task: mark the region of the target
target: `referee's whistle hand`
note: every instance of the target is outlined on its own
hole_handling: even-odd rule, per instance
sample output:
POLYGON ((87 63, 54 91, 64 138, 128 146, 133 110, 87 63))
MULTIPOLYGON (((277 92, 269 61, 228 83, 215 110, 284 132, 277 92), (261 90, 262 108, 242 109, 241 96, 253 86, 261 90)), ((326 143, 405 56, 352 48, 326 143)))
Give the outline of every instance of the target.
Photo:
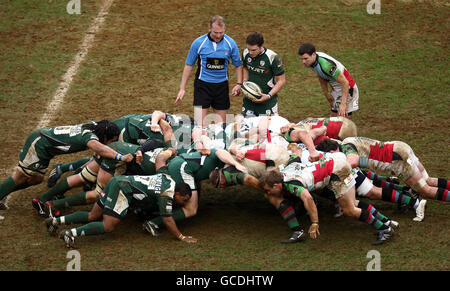
POLYGON ((185 92, 184 90, 180 90, 175 101, 175 104, 178 105, 181 101, 183 98, 185 92))

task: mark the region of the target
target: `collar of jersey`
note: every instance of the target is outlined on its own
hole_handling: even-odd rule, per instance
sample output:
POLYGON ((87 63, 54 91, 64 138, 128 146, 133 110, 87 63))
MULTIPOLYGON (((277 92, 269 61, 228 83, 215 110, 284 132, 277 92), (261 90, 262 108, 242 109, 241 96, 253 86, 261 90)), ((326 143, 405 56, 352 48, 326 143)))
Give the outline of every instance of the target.
MULTIPOLYGON (((212 42, 216 42, 210 37, 210 33, 207 34, 208 39, 212 42)), ((220 43, 224 38, 224 37, 218 42, 215 43, 220 43)))
POLYGON ((253 58, 252 59, 254 60, 261 56, 265 54, 267 49, 264 47, 264 50, 259 54, 253 58))
POLYGON ((309 67, 313 68, 317 66, 318 62, 319 55, 316 53, 316 58, 315 62, 309 67))

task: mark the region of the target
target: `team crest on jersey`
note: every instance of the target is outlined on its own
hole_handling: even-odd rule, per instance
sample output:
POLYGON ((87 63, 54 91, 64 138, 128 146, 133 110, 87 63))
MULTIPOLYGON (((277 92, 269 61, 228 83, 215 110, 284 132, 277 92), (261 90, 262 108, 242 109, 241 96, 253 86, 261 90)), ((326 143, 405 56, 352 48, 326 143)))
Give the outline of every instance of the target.
POLYGON ((334 66, 330 69, 330 74, 333 75, 335 74, 337 68, 338 67, 334 66))
POLYGON ((260 66, 264 66, 265 65, 265 61, 261 60, 260 62, 260 66))
POLYGON ((253 60, 249 57, 248 57, 247 62, 251 63, 250 62, 253 60))

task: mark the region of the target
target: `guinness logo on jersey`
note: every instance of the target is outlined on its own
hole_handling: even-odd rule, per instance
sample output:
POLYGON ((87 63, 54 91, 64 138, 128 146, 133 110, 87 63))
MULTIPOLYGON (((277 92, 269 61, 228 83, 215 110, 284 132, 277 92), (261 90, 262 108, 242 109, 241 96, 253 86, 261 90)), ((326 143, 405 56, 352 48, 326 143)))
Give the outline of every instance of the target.
POLYGON ((225 67, 225 59, 221 58, 207 58, 206 67, 207 69, 214 70, 223 70, 225 67))

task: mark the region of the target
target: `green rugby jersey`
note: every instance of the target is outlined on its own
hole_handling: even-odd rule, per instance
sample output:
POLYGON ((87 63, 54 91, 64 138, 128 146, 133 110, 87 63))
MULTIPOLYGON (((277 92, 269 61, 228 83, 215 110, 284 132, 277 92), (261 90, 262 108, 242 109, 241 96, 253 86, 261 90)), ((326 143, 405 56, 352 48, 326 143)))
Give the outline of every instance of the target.
POLYGON ((60 126, 40 129, 30 134, 36 137, 40 134, 41 138, 36 144, 36 150, 40 158, 50 159, 57 155, 73 153, 83 151, 88 149, 87 144, 90 140, 100 140, 91 130, 86 129, 82 129, 83 124, 77 124, 79 125, 67 126, 60 126))
MULTIPOLYGON (((248 49, 245 49, 242 54, 243 65, 248 71, 248 80, 259 85, 263 93, 266 94, 275 86, 276 82, 275 77, 283 74, 284 70, 280 56, 270 49, 264 48, 263 52, 254 58, 250 56, 248 49)), ((272 98, 262 103, 255 103, 243 97, 243 113, 245 117, 247 114, 246 110, 250 110, 250 115, 256 115, 267 114, 267 110, 272 109, 277 103, 278 94, 274 94, 272 98)))
MULTIPOLYGON (((248 80, 257 84, 261 87, 263 93, 267 94, 271 90, 275 84, 275 76, 283 75, 284 70, 280 56, 273 51, 269 49, 265 48, 263 52, 254 58, 250 56, 248 49, 245 49, 242 54, 243 65, 247 68, 249 76, 248 80)), ((271 98, 276 98, 276 95, 271 98)))
MULTIPOLYGON (((119 118, 113 121, 121 129, 120 141, 141 145, 148 139, 157 139, 163 141, 164 138, 161 132, 153 132, 151 129, 151 122, 152 114, 131 114, 119 118)), ((170 125, 178 142, 181 143, 186 139, 186 144, 191 144, 191 134, 193 126, 193 120, 187 116, 166 113, 166 120, 170 125)))
POLYGON ((160 214, 162 216, 171 216, 172 214, 173 201, 175 192, 175 182, 168 175, 160 173, 155 175, 147 176, 141 176, 137 175, 131 176, 117 176, 113 178, 118 184, 123 193, 127 198, 131 206, 135 206, 144 207, 152 205, 158 205, 160 214))
POLYGON ((179 155, 188 163, 190 167, 193 171, 195 180, 200 181, 204 180, 209 179, 209 174, 217 167, 222 168, 225 164, 217 157, 215 149, 211 149, 211 153, 206 156, 197 151, 183 154, 179 155))
MULTIPOLYGON (((143 152, 143 160, 141 164, 138 164, 135 159, 132 162, 126 163, 126 172, 130 174, 139 175, 152 175, 156 174, 156 170, 155 166, 157 156, 163 151, 167 149, 167 147, 161 147, 155 149, 143 152)), ((141 146, 123 142, 114 142, 109 144, 110 147, 123 155, 130 154, 135 154, 139 147, 141 146)), ((102 158, 101 167, 104 170, 114 175, 116 168, 117 167, 125 163, 112 159, 102 158)), ((166 162, 168 163, 173 157, 173 156, 166 162)))

